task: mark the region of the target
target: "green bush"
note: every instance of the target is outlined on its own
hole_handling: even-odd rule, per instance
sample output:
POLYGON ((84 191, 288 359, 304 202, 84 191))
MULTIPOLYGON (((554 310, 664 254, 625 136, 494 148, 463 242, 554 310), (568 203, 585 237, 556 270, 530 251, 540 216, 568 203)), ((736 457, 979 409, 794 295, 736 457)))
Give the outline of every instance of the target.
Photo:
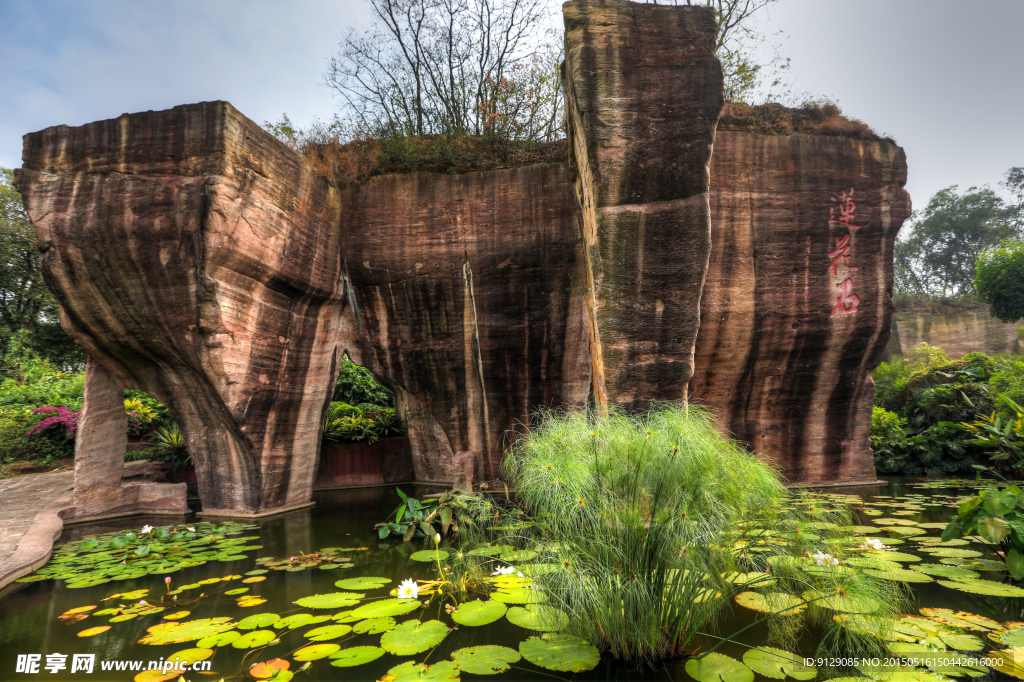
MULTIPOLYGON (((485 540, 491 545, 518 548, 501 557, 520 555, 530 563, 530 573, 551 604, 570 616, 564 632, 582 637, 622 659, 647 662, 691 651, 687 643, 699 632, 711 629, 739 592, 756 592, 780 617, 767 616, 776 642, 794 638, 807 617, 831 631, 842 626, 817 601, 840 594, 846 599, 862 600, 864 610, 884 617, 895 614, 906 604, 899 586, 838 565, 852 531, 850 510, 830 507, 821 499, 787 493, 774 469, 719 434, 709 416, 693 407, 665 404, 640 417, 615 413, 605 416, 576 412, 544 415, 506 454, 504 474, 528 513, 529 521, 493 526, 485 540), (782 612, 795 609, 804 615, 781 617, 782 612), (811 554, 817 550, 821 561, 837 561, 822 565, 811 554)), ((826 647, 844 646, 847 651, 880 646, 850 634, 826 636, 826 647)), ((471 549, 468 542, 459 555, 470 560, 486 548, 471 549)))
POLYGON ((354 364, 344 355, 334 393, 333 400, 354 405, 366 403, 384 407, 394 407, 394 396, 390 390, 376 382, 369 370, 354 364))

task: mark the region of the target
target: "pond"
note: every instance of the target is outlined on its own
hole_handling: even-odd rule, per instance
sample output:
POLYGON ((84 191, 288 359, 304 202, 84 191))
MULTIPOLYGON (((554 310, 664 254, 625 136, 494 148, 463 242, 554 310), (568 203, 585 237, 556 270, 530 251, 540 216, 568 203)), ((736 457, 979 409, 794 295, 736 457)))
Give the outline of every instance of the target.
MULTIPOLYGON (((253 680, 246 672, 252 664, 277 658, 288 660, 297 680, 377 680, 405 661, 432 664, 453 660, 453 653, 468 647, 499 645, 517 651, 520 643, 539 634, 509 621, 522 619, 524 608, 513 601, 496 608, 506 615, 483 626, 458 625, 437 600, 424 609, 418 601, 396 600, 391 594, 404 579, 430 580, 437 575, 431 563, 409 559, 414 552, 433 548, 433 542, 380 540, 373 528, 401 502, 393 488, 318 492, 314 508, 249 524, 232 522, 221 528, 188 520, 169 541, 180 548, 162 564, 152 561, 145 572, 113 563, 116 554, 81 551, 79 563, 63 561, 61 549, 35 580, 8 588, 0 601, 0 679, 132 680, 153 661, 171 658, 183 650, 208 649, 209 670, 184 673, 185 680, 253 680), (452 631, 395 630, 410 620, 443 622, 452 631), (38 674, 18 672, 19 655, 40 654, 38 674), (93 673, 71 670, 75 654, 95 654, 93 673), (159 609, 161 594, 176 590, 177 606, 159 609), (63 668, 46 669, 49 655, 66 655, 63 668), (304 563, 303 555, 320 551, 320 560, 304 563), (305 597, 333 594, 323 605, 305 597), (417 652, 399 656, 376 647, 385 649, 417 652), (137 662, 142 668, 116 670, 137 662), (161 644, 139 644, 146 637, 161 644), (305 658, 310 667, 297 674, 305 658)), ((1024 645, 1024 617, 1018 593, 985 545, 967 539, 934 547, 959 498, 974 491, 967 486, 893 481, 888 487, 829 488, 824 494, 844 497, 857 511, 861 526, 894 549, 886 557, 899 566, 866 563, 857 569, 887 572, 910 582, 915 608, 932 618, 908 623, 953 654, 980 655, 1024 645), (978 615, 976 619, 926 609, 944 609, 978 615), (969 654, 980 642, 984 643, 984 654, 969 654)), ((690 680, 682 658, 639 669, 604 656, 592 670, 576 673, 545 669, 516 654, 504 662, 483 656, 481 672, 508 667, 500 676, 505 680, 690 680)), ((166 519, 138 517, 65 529, 61 543, 88 542, 92 534, 166 525, 166 519)), ((737 659, 768 639, 767 629, 757 624, 717 651, 737 659)), ((756 622, 759 613, 736 605, 714 634, 726 636, 756 622)), ((814 655, 821 632, 806 630, 792 650, 801 656, 814 655)), ((949 676, 975 676, 985 671, 959 668, 942 671, 949 676)), ((467 662, 460 679, 485 679, 467 662)), ((440 489, 406 487, 405 491, 420 497, 440 489)), ((915 675, 905 682, 936 682, 944 677, 915 675)), ((705 649, 717 641, 709 635, 692 643, 705 649)), ((1011 680, 1011 676, 992 670, 986 679, 1011 680)), ((139 680, 179 679, 150 673, 139 680)))

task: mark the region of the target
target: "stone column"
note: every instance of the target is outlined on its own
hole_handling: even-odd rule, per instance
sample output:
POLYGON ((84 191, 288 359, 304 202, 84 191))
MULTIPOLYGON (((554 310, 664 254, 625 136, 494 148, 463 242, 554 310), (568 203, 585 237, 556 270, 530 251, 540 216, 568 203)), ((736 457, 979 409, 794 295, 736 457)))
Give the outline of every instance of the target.
POLYGON ((127 442, 126 415, 123 399, 123 392, 103 366, 89 356, 86 371, 83 405, 79 418, 75 444, 75 477, 74 500, 76 516, 100 514, 121 505, 121 481, 127 442))

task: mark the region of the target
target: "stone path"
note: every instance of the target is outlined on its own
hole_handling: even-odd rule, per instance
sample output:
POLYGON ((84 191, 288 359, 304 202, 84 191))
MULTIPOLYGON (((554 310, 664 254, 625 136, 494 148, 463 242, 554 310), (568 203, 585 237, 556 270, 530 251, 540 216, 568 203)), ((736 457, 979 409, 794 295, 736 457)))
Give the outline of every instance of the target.
POLYGON ((74 471, 67 472, 31 474, 0 480, 0 564, 14 553, 22 537, 32 524, 38 512, 50 505, 59 497, 73 488, 74 471))

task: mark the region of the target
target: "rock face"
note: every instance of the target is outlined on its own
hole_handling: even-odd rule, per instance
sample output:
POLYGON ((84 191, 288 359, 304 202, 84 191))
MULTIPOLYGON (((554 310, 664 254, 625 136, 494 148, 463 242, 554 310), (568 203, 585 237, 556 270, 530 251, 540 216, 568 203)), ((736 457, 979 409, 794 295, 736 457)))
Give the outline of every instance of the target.
POLYGON ((890 343, 889 352, 905 355, 918 345, 925 343, 942 348, 952 360, 972 352, 1021 354, 1024 339, 1018 330, 1024 321, 1008 324, 990 316, 986 309, 978 311, 949 314, 936 314, 925 312, 897 312, 894 317, 895 343, 890 343))
POLYGON ((866 481, 875 477, 868 434, 875 386, 867 373, 880 363, 891 333, 892 248, 897 233, 910 211, 909 195, 903 190, 907 169, 904 151, 889 141, 803 133, 784 135, 722 128, 718 131, 711 168, 712 255, 703 293, 691 399, 712 407, 722 430, 779 464, 790 482, 866 481))
POLYGON ((407 427, 417 481, 482 481, 498 478, 507 431, 528 420, 536 408, 585 404, 590 383, 588 332, 583 303, 586 283, 566 165, 540 164, 521 168, 455 175, 420 173, 377 177, 350 191, 344 221, 345 264, 354 343, 348 350, 354 361, 365 366, 395 391, 398 411, 407 427))
POLYGON ((565 85, 571 163, 586 259, 594 400, 597 405, 618 404, 630 409, 643 408, 649 400, 683 400, 693 369, 693 349, 699 323, 699 303, 711 245, 708 197, 708 164, 723 99, 721 66, 714 54, 715 19, 712 8, 682 8, 608 0, 579 0, 563 5, 566 30, 565 85))
POLYGON ((47 283, 62 305, 62 324, 120 388, 139 387, 166 403, 183 429, 196 470, 206 512, 253 513, 308 502, 316 469, 320 421, 336 371, 341 302, 340 193, 304 167, 301 158, 223 101, 124 116, 75 128, 62 126, 27 135, 19 186, 43 249, 42 270, 47 283))
POLYGON ((669 7, 610 0, 578 0, 565 5, 569 161, 454 175, 419 173, 379 176, 360 184, 333 184, 225 102, 202 103, 28 135, 18 183, 44 249, 43 276, 62 304, 62 324, 89 353, 86 405, 76 458, 77 496, 85 513, 169 502, 159 488, 127 492, 117 467, 124 447, 123 387, 139 387, 166 403, 188 439, 206 512, 247 516, 307 504, 318 464, 320 425, 343 352, 392 389, 410 443, 379 465, 382 481, 454 482, 459 488, 498 477, 507 439, 539 408, 590 404, 643 408, 649 400, 686 400, 687 395, 716 409, 721 428, 779 463, 793 482, 852 481, 874 478, 868 435, 873 388, 867 371, 878 364, 890 333, 893 240, 909 209, 903 151, 888 141, 829 134, 717 127, 722 104, 722 69, 713 54, 714 14, 707 7, 669 7))

